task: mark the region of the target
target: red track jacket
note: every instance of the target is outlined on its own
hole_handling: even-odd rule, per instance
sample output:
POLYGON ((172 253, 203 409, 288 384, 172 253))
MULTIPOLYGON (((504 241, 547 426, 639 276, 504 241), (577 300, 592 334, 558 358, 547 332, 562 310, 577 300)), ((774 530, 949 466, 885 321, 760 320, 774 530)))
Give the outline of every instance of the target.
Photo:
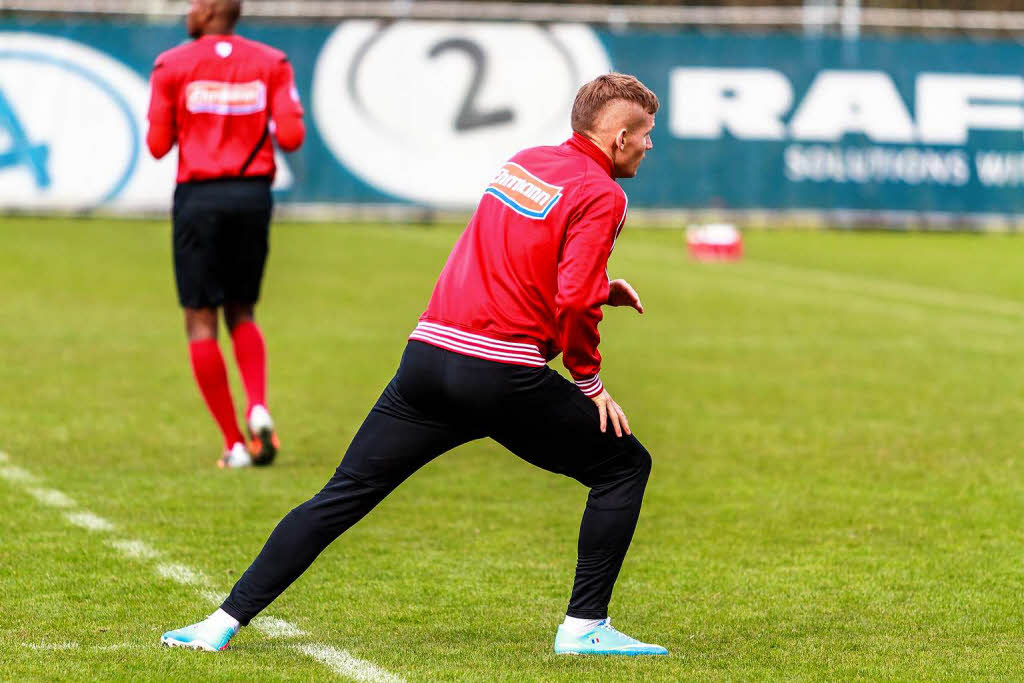
POLYGON ((147 143, 153 156, 160 159, 177 141, 179 149, 178 182, 238 177, 251 153, 253 158, 243 174, 247 177, 273 177, 276 170, 272 143, 266 133, 272 119, 276 125, 276 138, 282 150, 291 151, 300 146, 304 135, 303 112, 294 83, 293 71, 284 53, 264 44, 234 35, 208 35, 162 53, 154 62, 147 143))
POLYGON ((541 366, 562 352, 564 364, 581 390, 590 398, 601 393, 598 323, 610 292, 606 264, 624 222, 628 202, 624 192, 612 178, 612 161, 592 142, 576 133, 562 145, 522 150, 500 168, 486 189, 473 218, 453 249, 435 287, 430 303, 410 338, 456 352, 512 365, 541 366))

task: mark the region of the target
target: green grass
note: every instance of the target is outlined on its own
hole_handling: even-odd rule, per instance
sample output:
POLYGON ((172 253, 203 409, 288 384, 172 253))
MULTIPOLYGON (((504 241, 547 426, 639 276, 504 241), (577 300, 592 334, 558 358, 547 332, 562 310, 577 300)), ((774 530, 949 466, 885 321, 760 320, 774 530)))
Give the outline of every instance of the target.
POLYGON ((533 469, 493 444, 476 442, 430 464, 330 548, 267 612, 302 627, 307 636, 275 639, 246 628, 229 652, 214 657, 157 647, 160 632, 199 618, 213 607, 192 588, 156 575, 153 560, 127 560, 105 538, 143 539, 172 561, 200 570, 219 592, 226 592, 285 512, 311 495, 329 477, 364 415, 392 373, 458 229, 284 224, 276 226, 259 318, 268 339, 272 406, 286 447, 277 464, 268 470, 218 472, 219 437, 192 383, 171 274, 169 227, 163 222, 2 218, 0 226, 0 444, 12 462, 117 526, 113 533, 84 532, 26 494, 24 486, 0 479, 0 679, 304 680, 326 678, 330 671, 292 646, 313 641, 337 647, 409 680, 756 680, 1017 678, 1024 669, 1024 486, 1021 474, 1024 311, 1024 252, 1014 236, 757 232, 746 235, 747 259, 739 264, 694 264, 687 259, 679 231, 626 231, 610 267, 638 287, 649 313, 608 310, 603 326, 604 379, 656 461, 636 537, 612 601, 612 615, 623 630, 666 645, 672 657, 642 660, 557 658, 550 653, 554 628, 565 611, 585 490, 572 482, 533 469))

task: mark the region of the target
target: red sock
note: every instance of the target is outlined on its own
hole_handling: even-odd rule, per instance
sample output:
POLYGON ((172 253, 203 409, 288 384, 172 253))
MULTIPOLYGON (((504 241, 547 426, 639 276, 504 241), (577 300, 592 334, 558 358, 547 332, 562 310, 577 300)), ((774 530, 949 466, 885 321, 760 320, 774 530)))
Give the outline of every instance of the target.
POLYGON ((244 384, 248 399, 247 416, 255 405, 261 405, 266 406, 266 351, 264 339, 260 329, 254 322, 245 322, 236 326, 232 332, 232 337, 235 355, 244 384))
POLYGON ((195 378, 208 407, 223 434, 226 448, 230 449, 236 442, 246 442, 240 430, 239 430, 225 365, 217 342, 214 338, 190 342, 189 347, 191 362, 195 378))

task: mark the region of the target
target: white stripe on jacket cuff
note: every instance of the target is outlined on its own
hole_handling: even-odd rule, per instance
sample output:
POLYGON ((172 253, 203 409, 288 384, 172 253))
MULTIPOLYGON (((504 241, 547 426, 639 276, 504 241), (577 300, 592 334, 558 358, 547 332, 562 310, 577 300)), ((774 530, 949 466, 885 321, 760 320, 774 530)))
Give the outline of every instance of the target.
POLYGON ((575 383, 580 390, 588 397, 592 398, 602 393, 605 390, 598 374, 593 376, 585 379, 575 380, 575 383))

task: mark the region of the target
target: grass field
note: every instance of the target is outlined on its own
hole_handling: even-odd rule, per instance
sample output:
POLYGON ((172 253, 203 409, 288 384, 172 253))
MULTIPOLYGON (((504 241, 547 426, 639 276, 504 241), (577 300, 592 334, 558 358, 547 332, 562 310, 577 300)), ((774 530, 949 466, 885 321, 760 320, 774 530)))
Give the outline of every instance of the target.
POLYGON ((776 232, 747 234, 744 263, 711 265, 688 262, 679 231, 626 230, 610 269, 635 284, 649 313, 610 310, 603 325, 604 380, 656 462, 640 523, 612 603, 612 618, 624 631, 668 646, 672 657, 636 660, 559 658, 550 653, 555 627, 565 611, 585 490, 574 483, 533 469, 490 442, 472 443, 430 464, 328 550, 267 612, 304 632, 273 636, 273 627, 243 629, 231 650, 218 656, 160 648, 160 633, 202 617, 215 607, 206 592, 225 594, 283 514, 317 490, 333 471, 350 437, 389 377, 453 240, 457 228, 281 224, 276 227, 260 318, 269 343, 271 403, 286 448, 272 469, 218 472, 219 437, 193 385, 171 277, 168 226, 164 222, 4 219, 0 220, 0 449, 9 455, 0 472, 0 679, 311 680, 338 674, 309 648, 333 647, 407 680, 748 680, 1020 678, 1024 673, 1024 418, 1024 260, 1020 238, 1001 236, 776 232))

